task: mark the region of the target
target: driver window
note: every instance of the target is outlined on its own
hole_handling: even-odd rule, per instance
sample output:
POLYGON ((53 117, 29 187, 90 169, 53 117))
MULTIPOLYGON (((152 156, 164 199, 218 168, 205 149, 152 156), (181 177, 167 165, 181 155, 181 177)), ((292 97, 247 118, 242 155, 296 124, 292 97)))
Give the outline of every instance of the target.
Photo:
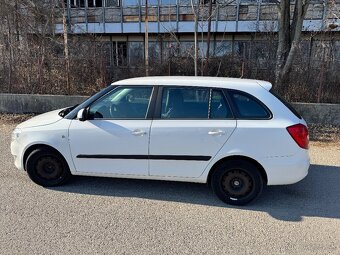
POLYGON ((151 97, 152 91, 152 87, 118 87, 106 95, 95 102, 90 106, 89 113, 90 118, 95 119, 145 119, 147 114, 149 104, 151 97))

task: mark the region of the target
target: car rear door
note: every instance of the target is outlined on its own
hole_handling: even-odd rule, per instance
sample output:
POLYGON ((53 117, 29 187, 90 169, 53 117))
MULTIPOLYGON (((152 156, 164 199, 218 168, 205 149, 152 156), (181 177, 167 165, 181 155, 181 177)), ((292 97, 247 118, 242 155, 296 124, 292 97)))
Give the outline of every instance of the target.
POLYGON ((207 165, 227 141, 232 134, 236 127, 236 120, 234 119, 228 103, 222 90, 202 87, 193 87, 165 86, 160 88, 155 116, 151 126, 149 154, 149 171, 151 176, 182 177, 188 177, 192 178, 199 177, 203 172, 207 165))

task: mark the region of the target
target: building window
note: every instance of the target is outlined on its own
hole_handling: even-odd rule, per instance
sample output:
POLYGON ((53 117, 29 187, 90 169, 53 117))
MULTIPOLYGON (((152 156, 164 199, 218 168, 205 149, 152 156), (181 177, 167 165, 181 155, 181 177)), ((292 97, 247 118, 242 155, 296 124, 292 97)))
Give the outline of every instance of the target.
MULTIPOLYGON (((70 7, 73 8, 84 8, 85 6, 85 0, 70 0, 70 7)), ((66 2, 67 4, 67 1, 66 2)))
POLYGON ((105 2, 105 6, 108 7, 116 7, 120 6, 120 1, 118 0, 106 0, 105 2))
POLYGON ((160 0, 162 6, 163 5, 176 5, 177 1, 178 0, 160 0))
POLYGON ((103 7, 103 0, 95 0, 95 7, 103 7))
MULTIPOLYGON (((157 6, 158 4, 158 0, 148 0, 148 6, 157 6)), ((146 0, 141 0, 141 5, 144 6, 145 6, 146 2, 146 0)))
MULTIPOLYGON (((191 1, 189 0, 179 0, 179 5, 182 6, 191 6, 191 1)), ((194 5, 195 5, 196 2, 195 1, 197 0, 193 1, 194 5)))
POLYGON ((98 42, 97 45, 98 51, 98 55, 99 55, 102 62, 106 64, 104 65, 109 68, 110 67, 111 67, 113 61, 112 58, 112 43, 110 42, 98 42))
POLYGON ((122 4, 124 7, 131 6, 139 6, 139 1, 137 0, 123 0, 122 4))
MULTIPOLYGON (((208 5, 210 1, 210 0, 200 0, 200 3, 206 5, 208 5)), ((211 0, 212 2, 212 4, 215 4, 216 2, 216 0, 211 0)))
POLYGON ((217 41, 215 45, 214 56, 221 57, 232 54, 232 42, 230 41, 217 41))
POLYGON ((250 42, 248 41, 234 41, 234 50, 233 54, 239 57, 244 59, 248 59, 249 58, 250 46, 250 42))
POLYGON ((127 42, 114 42, 113 45, 113 58, 114 62, 113 64, 117 66, 126 66, 127 64, 127 42))
POLYGON ((160 42, 149 42, 149 59, 150 63, 156 63, 160 61, 161 59, 161 47, 160 42))
POLYGON ((194 42, 192 41, 181 41, 179 47, 181 56, 185 57, 189 57, 194 56, 194 42))
POLYGON ((107 7, 115 7, 119 6, 119 0, 63 0, 65 1, 65 6, 67 6, 69 1, 70 7, 71 8, 86 8, 84 7, 93 8, 99 8, 104 6, 107 7))
POLYGON ((130 65, 135 66, 142 64, 144 61, 144 42, 129 42, 129 63, 130 65))
POLYGON ((94 7, 103 7, 103 0, 88 0, 88 6, 89 8, 94 7))
POLYGON ((94 0, 88 0, 88 6, 89 8, 94 7, 96 7, 96 1, 94 0))

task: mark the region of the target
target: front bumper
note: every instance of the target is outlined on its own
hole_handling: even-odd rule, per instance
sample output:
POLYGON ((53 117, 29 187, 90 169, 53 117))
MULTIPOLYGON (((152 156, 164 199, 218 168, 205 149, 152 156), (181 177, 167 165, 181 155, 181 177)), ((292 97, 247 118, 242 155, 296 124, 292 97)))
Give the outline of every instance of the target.
POLYGON ((22 148, 18 140, 13 140, 11 143, 11 154, 13 155, 14 159, 15 166, 20 170, 24 170, 23 161, 23 151, 20 149, 22 148))

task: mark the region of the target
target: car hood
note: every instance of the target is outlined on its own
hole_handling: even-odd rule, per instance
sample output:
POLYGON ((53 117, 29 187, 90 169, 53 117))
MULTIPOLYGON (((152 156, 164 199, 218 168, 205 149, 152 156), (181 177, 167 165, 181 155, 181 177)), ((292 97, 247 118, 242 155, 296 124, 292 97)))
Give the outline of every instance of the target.
POLYGON ((27 128, 40 126, 47 125, 54 123, 62 119, 62 117, 57 114, 63 109, 59 109, 57 110, 51 111, 34 117, 18 125, 17 128, 27 128))

